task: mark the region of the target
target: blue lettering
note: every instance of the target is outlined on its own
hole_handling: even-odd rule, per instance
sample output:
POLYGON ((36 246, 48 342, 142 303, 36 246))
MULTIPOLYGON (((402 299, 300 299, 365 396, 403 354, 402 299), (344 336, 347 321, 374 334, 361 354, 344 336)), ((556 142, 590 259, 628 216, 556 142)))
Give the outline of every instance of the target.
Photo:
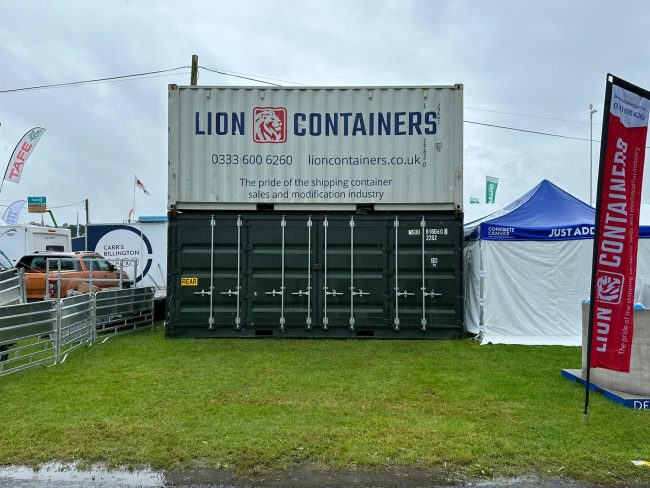
POLYGON ((301 126, 306 120, 306 115, 303 113, 298 112, 294 114, 294 134, 297 136, 305 136, 306 132, 305 128, 301 126))
POLYGON ((375 135, 374 134, 374 112, 371 112, 369 115, 369 130, 368 134, 371 136, 375 135))
POLYGON ((390 122, 391 112, 384 113, 380 112, 378 114, 378 135, 382 135, 382 130, 384 135, 390 135, 391 131, 391 127, 390 122))
POLYGON ((349 120, 352 115, 352 113, 341 113, 340 116, 343 117, 343 123, 344 131, 343 135, 347 136, 348 134, 349 136, 349 120))
POLYGON ((409 112, 409 135, 416 133, 420 135, 422 134, 420 126, 421 124, 422 114, 419 112, 409 112))
POLYGON ((354 137, 359 131, 362 135, 366 135, 365 122, 364 124, 363 114, 361 113, 356 113, 352 134, 354 137))
POLYGON ((436 134, 436 132, 437 128, 435 118, 436 120, 437 116, 436 112, 426 112, 425 115, 425 123, 428 127, 427 126, 424 130, 425 134, 436 134))
POLYGON ((228 114, 224 112, 217 112, 215 116, 216 127, 215 128, 215 133, 218 135, 226 135, 228 132, 228 114))
POLYGON ((395 135, 406 135, 406 132, 401 128, 405 125, 404 116, 407 114, 404 112, 395 112, 395 135))
POLYGON ((326 135, 331 135, 338 136, 338 113, 330 114, 332 113, 325 113, 325 131, 326 135))
POLYGON ((321 113, 311 113, 309 117, 309 131, 311 136, 319 136, 321 133, 321 113))
POLYGON ((240 111, 239 118, 236 113, 233 113, 233 122, 232 135, 244 135, 245 118, 244 113, 240 111))
POLYGON ((195 135, 205 135, 205 131, 204 130, 200 130, 200 114, 201 113, 197 112, 195 114, 195 135))
POLYGON ((213 113, 209 112, 207 114, 207 135, 212 135, 212 114, 213 113))

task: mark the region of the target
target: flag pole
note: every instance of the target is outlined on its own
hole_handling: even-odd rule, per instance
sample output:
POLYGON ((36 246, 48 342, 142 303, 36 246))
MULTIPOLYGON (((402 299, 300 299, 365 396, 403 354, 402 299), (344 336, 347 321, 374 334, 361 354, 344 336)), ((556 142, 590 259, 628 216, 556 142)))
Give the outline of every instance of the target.
MULTIPOLYGON (((133 218, 135 215, 135 207, 136 191, 136 187, 137 175, 134 175, 133 194, 133 208, 132 206, 133 214, 133 218)), ((129 217, 129 224, 131 221, 132 217, 129 217)))
POLYGON ((595 204, 595 214, 593 244, 592 259, 592 269, 590 285, 590 298, 587 331, 586 352, 585 398, 584 403, 583 418, 585 423, 588 423, 589 409, 589 404, 591 384, 590 378, 591 360, 591 351, 593 339, 593 326, 595 294, 595 283, 597 264, 598 251, 597 247, 600 231, 601 198, 603 185, 604 173, 604 161, 606 156, 607 144, 607 137, 609 126, 609 117, 611 101, 613 80, 608 73, 607 79, 603 115, 603 120, 598 175, 595 204))

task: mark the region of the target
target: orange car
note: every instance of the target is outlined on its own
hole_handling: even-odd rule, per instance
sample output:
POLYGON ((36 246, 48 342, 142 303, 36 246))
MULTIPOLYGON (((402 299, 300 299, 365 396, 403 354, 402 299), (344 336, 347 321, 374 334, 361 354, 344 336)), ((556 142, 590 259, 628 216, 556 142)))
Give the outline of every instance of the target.
POLYGON ((90 252, 63 253, 59 252, 41 252, 24 256, 16 263, 16 268, 24 268, 25 274, 26 297, 28 301, 42 300, 46 298, 46 278, 47 262, 49 261, 48 291, 47 297, 66 297, 71 290, 82 292, 89 291, 91 282, 91 265, 92 267, 92 286, 101 289, 110 288, 127 288, 132 285, 124 271, 120 280, 120 271, 99 254, 90 252), (61 269, 59 281, 59 261, 61 269), (57 287, 60 282, 60 291, 57 287))

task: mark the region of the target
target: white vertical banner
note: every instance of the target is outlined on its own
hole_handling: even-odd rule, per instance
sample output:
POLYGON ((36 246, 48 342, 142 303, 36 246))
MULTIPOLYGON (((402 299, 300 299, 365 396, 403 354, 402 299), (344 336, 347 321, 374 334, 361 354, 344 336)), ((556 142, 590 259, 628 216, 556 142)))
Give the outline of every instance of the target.
POLYGON ((20 214, 24 207, 27 202, 24 200, 17 200, 10 205, 6 210, 2 218, 6 224, 15 225, 18 221, 20 214))

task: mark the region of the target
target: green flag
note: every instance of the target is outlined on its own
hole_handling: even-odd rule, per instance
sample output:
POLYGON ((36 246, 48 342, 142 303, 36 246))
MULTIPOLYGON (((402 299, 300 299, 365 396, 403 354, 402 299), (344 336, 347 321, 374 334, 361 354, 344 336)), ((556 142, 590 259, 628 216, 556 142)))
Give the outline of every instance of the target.
POLYGON ((498 183, 498 178, 487 176, 486 179, 486 203, 495 203, 496 199, 496 194, 498 183))

